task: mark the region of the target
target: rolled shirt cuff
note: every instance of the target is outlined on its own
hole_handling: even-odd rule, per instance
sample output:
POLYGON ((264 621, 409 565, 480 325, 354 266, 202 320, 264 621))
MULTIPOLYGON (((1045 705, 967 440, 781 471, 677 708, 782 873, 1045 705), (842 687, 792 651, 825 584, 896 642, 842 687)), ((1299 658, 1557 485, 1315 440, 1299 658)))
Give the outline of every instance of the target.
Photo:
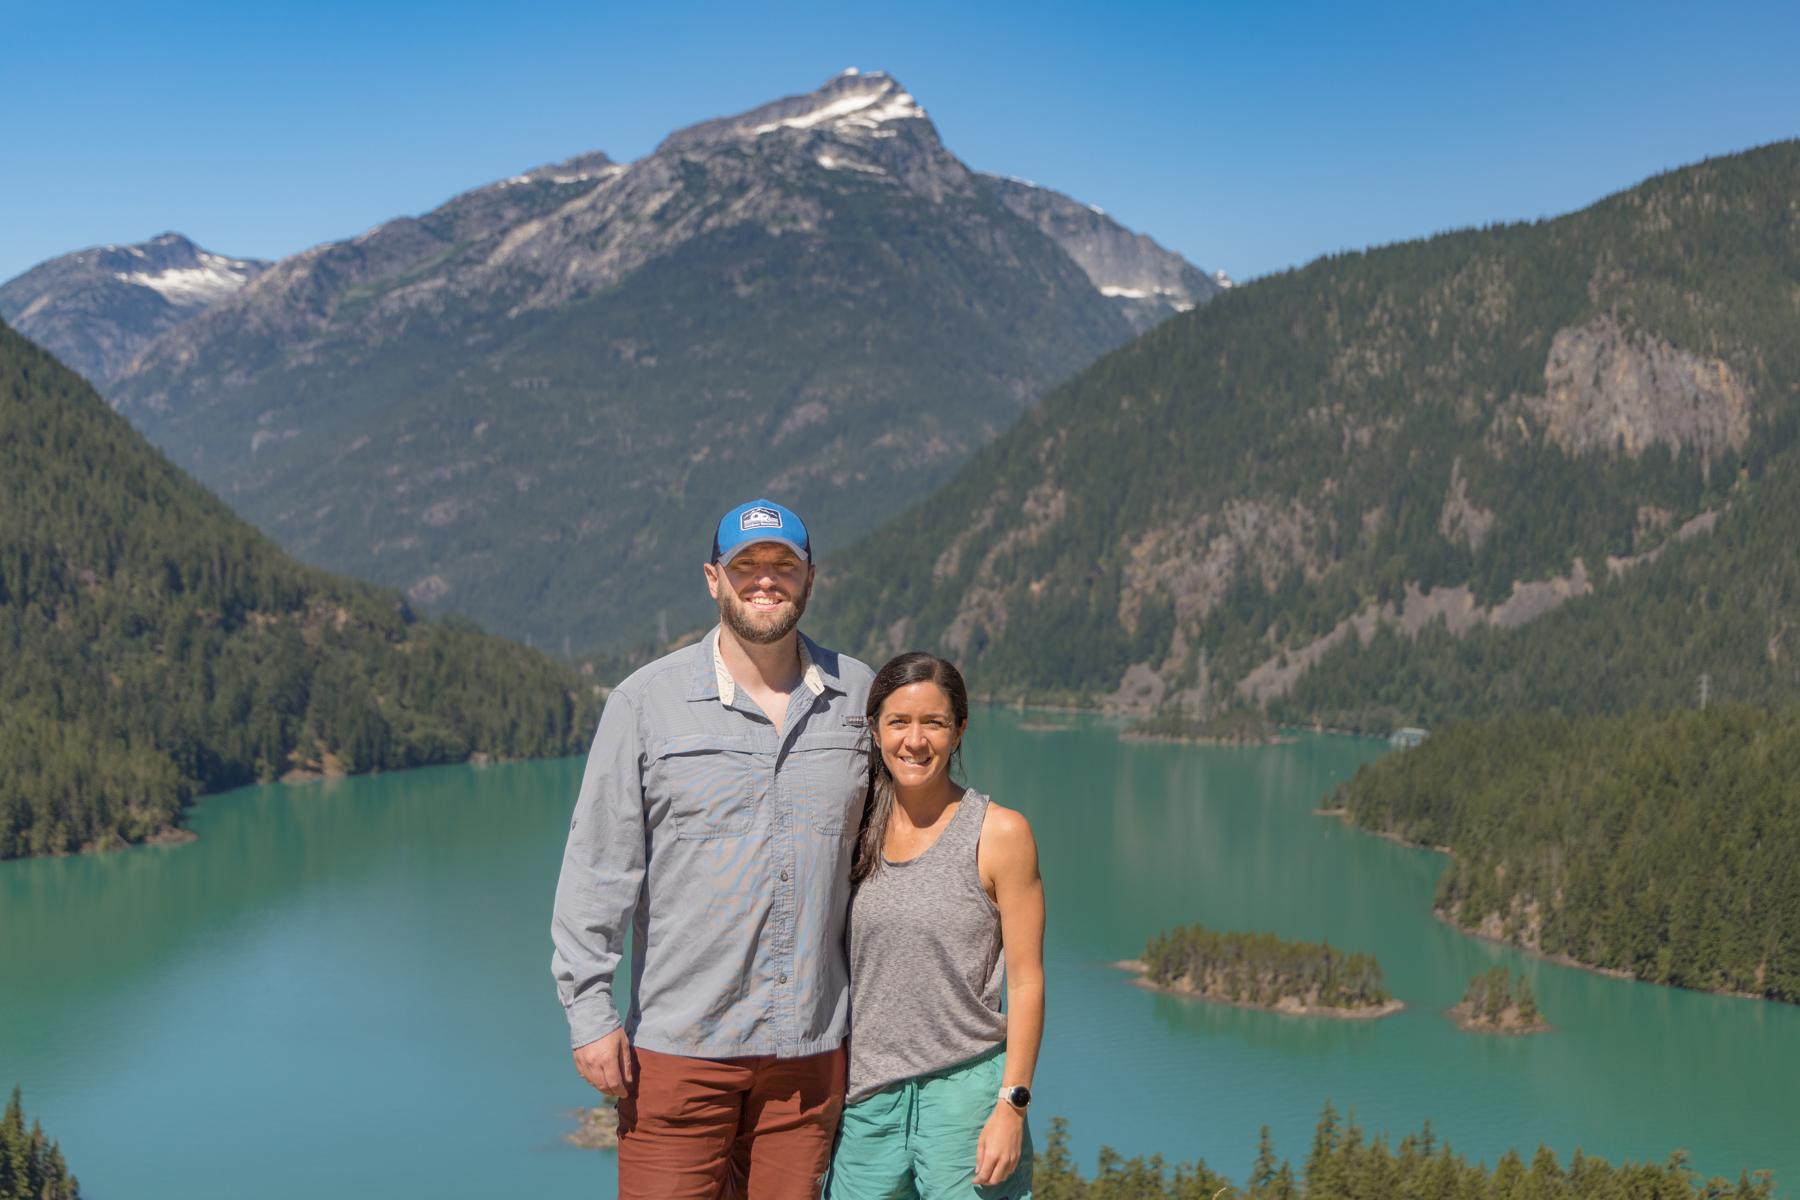
POLYGON ((603 1038, 622 1026, 610 992, 597 992, 582 997, 567 1006, 566 1013, 570 1027, 572 1050, 603 1038))

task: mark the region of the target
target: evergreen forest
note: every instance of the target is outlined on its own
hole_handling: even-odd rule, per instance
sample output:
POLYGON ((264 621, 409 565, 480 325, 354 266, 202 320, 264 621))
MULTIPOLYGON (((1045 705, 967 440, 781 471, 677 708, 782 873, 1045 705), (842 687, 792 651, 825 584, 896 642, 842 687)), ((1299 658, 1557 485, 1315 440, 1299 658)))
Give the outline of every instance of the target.
POLYGON ((38 1121, 33 1120, 27 1130, 20 1087, 15 1086, 0 1122, 0 1200, 81 1200, 78 1181, 69 1168, 57 1142, 46 1137, 38 1121))
POLYGON ((1605 717, 1540 714, 1488 719, 1447 727, 1419 746, 1364 766, 1333 795, 1356 825, 1416 844, 1448 848, 1453 860, 1437 884, 1436 909, 1457 926, 1537 951, 1658 983, 1800 1003, 1800 755, 1800 707, 1773 709, 1723 704, 1699 711, 1605 717))
MULTIPOLYGON (((1201 1161, 1168 1168, 1161 1157, 1125 1159, 1107 1147, 1101 1150, 1093 1177, 1085 1176, 1073 1159, 1066 1120, 1052 1119, 1047 1142, 1034 1164, 1033 1194, 1043 1200, 1395 1200, 1398 1196, 1414 1200, 1773 1200, 1774 1183, 1765 1173, 1742 1173, 1737 1181, 1700 1178, 1678 1150, 1663 1164, 1626 1164, 1616 1167, 1576 1150, 1565 1167, 1549 1150, 1540 1148, 1528 1165, 1515 1150, 1506 1152, 1493 1167, 1471 1163, 1435 1137, 1430 1124, 1394 1145, 1384 1136, 1369 1137, 1352 1117, 1345 1119, 1327 1102, 1302 1168, 1277 1157, 1267 1125, 1263 1128, 1256 1156, 1242 1188, 1201 1161)), ((36 1120, 26 1130, 19 1089, 15 1088, 0 1125, 0 1200, 79 1200, 80 1190, 56 1143, 47 1139, 36 1120)))
POLYGON ((507 758, 559 755, 579 750, 598 709, 596 690, 564 667, 458 620, 422 620, 398 595, 297 564, 169 463, 102 402, 85 381, 10 329, 0 324, 0 859, 132 844, 171 830, 192 796, 291 773, 352 773, 467 760, 477 754, 507 758))
POLYGON ((1663 1164, 1626 1164, 1616 1167, 1576 1150, 1564 1166, 1549 1149, 1540 1148, 1528 1163, 1515 1151, 1508 1151, 1491 1167, 1472 1163, 1436 1138, 1430 1126, 1393 1144, 1384 1135, 1371 1137, 1327 1102, 1303 1167, 1278 1159, 1266 1125, 1245 1186, 1236 1186, 1202 1160, 1170 1168, 1160 1156, 1127 1159, 1103 1147, 1093 1177, 1084 1176, 1072 1158, 1066 1121, 1053 1119, 1046 1146, 1035 1161, 1033 1193, 1039 1200, 1519 1200, 1773 1200, 1775 1186, 1765 1173, 1742 1173, 1737 1181, 1701 1178, 1678 1150, 1663 1164))

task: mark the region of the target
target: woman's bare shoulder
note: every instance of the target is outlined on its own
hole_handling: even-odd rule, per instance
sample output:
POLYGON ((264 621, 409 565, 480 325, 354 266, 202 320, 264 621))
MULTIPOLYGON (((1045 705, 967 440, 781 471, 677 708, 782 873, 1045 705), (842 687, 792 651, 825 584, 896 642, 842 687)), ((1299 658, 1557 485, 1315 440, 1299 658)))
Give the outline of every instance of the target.
POLYGON ((1022 813, 990 801, 985 812, 980 838, 983 857, 988 858, 998 865, 1007 863, 1034 864, 1036 859, 1036 846, 1029 822, 1022 813))

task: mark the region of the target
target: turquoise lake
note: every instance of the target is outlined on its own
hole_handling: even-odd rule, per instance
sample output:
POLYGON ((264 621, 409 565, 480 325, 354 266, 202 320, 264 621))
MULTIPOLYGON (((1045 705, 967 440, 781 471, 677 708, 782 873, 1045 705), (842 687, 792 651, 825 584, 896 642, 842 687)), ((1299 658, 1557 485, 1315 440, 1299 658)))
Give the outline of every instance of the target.
MULTIPOLYGON (((1440 1138, 1489 1163, 1509 1147, 1660 1161, 1678 1146, 1707 1175, 1772 1168, 1785 1196, 1800 1196, 1800 1008, 1669 990, 1560 967, 1462 936, 1430 917, 1431 890, 1446 860, 1358 833, 1312 812, 1332 785, 1388 750, 1380 743, 1316 735, 1257 750, 1126 743, 1100 718, 978 709, 965 748, 968 781, 1030 817, 1039 839, 1048 897, 1048 1033, 1032 1111, 1040 1144, 1048 1117, 1066 1116, 1084 1172, 1100 1147, 1207 1163, 1241 1180, 1267 1123, 1280 1153, 1301 1161, 1325 1099, 1396 1139, 1429 1119, 1440 1138), (1376 954, 1405 1012, 1373 1023, 1287 1017, 1146 993, 1107 964, 1138 954, 1150 933, 1194 920, 1222 929, 1259 929, 1376 954), (1444 1015, 1472 974, 1498 962, 1525 970, 1556 1033, 1514 1040, 1459 1033, 1444 1015)), ((202 800, 191 816, 198 842, 111 855, 0 864, 0 1087, 23 1084, 27 1108, 60 1143, 91 1200, 218 1197, 612 1195, 611 1155, 565 1147, 568 1113, 592 1096, 573 1072, 548 970, 550 904, 581 760, 449 768, 307 785, 254 787, 202 800)))

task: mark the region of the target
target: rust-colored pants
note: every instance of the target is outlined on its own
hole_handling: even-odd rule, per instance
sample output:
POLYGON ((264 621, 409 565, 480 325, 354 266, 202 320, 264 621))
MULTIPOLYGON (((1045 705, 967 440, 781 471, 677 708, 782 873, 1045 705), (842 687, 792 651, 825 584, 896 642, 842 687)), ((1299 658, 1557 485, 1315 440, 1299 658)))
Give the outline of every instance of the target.
POLYGON ((845 1049, 792 1060, 766 1056, 725 1059, 694 1058, 635 1049, 637 1083, 619 1104, 619 1200, 714 1200, 719 1197, 745 1197, 749 1200, 815 1200, 821 1193, 844 1103, 847 1060, 845 1049))

